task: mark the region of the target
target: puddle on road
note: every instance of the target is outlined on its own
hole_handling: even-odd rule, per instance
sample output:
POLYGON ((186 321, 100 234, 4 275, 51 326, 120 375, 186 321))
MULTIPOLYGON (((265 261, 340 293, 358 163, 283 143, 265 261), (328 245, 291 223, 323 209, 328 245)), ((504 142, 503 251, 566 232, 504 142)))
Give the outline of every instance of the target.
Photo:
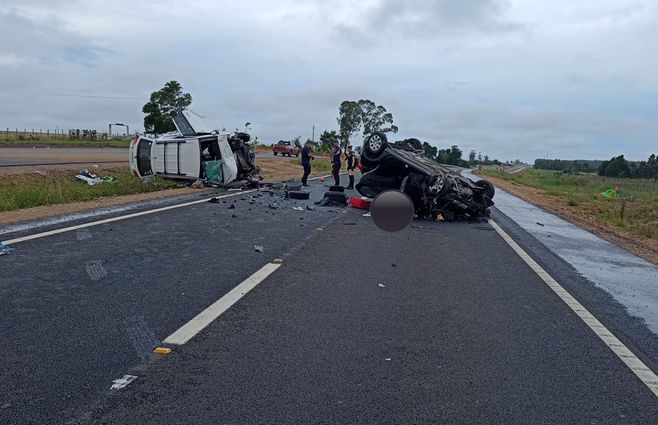
MULTIPOLYGON (((495 207, 502 212, 555 253, 570 264, 584 277, 610 294, 628 309, 629 314, 644 319, 652 332, 658 335, 658 284, 658 267, 601 238, 503 191, 496 187, 495 207)), ((480 179, 467 169, 463 175, 474 180, 480 179)))

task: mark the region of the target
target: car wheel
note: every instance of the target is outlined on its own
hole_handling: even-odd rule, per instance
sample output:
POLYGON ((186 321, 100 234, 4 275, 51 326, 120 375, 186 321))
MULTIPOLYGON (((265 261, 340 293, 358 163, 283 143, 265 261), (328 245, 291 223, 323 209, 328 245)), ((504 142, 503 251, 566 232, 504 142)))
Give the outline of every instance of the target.
POLYGON ((475 181, 476 187, 477 186, 484 190, 485 194, 490 198, 488 199, 493 199, 493 198, 495 194, 495 189, 494 185, 490 182, 486 180, 480 180, 476 182, 475 181))
POLYGON ((388 144, 386 135, 384 133, 376 132, 366 138, 364 145, 364 151, 373 157, 377 156, 384 151, 388 144))
POLYGON ((437 195, 447 191, 451 187, 451 183, 449 179, 444 176, 440 175, 427 187, 432 194, 437 195))
POLYGON ((276 152, 273 153, 275 157, 276 156, 279 154, 276 152))
POLYGON ((364 142, 363 149, 363 154, 366 160, 376 162, 380 159, 379 158, 384 151, 388 145, 387 137, 384 133, 376 132, 369 136, 368 136, 364 142))

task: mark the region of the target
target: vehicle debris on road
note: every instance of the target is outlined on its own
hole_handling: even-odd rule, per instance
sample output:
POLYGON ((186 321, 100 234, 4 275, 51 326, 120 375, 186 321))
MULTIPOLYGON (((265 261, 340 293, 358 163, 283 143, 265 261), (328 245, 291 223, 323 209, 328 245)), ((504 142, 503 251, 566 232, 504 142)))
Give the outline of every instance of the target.
POLYGON ((264 247, 263 246, 255 245, 254 248, 255 252, 263 253, 264 249, 264 247))
POLYGON ((15 250, 15 248, 10 247, 0 242, 0 256, 3 255, 9 254, 11 252, 15 250))

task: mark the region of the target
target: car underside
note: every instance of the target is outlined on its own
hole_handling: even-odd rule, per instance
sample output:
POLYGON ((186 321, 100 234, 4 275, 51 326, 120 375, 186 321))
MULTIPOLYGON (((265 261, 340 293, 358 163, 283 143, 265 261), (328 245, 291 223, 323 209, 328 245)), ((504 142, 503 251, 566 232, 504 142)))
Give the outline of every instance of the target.
POLYGON ((476 220, 488 215, 488 208, 494 204, 492 200, 495 192, 494 186, 486 180, 473 182, 447 167, 425 156, 420 142, 416 139, 407 139, 399 142, 389 143, 385 134, 376 132, 366 138, 363 146, 361 160, 363 175, 356 188, 362 195, 373 198, 383 191, 390 190, 398 190, 408 195, 413 202, 416 215, 421 218, 432 219, 442 219, 447 221, 460 220, 476 220))

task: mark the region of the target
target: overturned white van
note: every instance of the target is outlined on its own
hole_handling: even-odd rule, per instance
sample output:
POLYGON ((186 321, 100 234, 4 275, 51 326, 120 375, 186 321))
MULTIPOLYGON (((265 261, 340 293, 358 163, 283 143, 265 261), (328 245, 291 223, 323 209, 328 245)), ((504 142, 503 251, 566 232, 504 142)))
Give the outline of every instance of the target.
POLYGON ((236 181, 257 178, 260 170, 254 164, 255 154, 248 144, 250 140, 249 134, 237 132, 228 134, 222 134, 211 130, 200 117, 187 110, 182 110, 172 119, 178 131, 155 138, 136 136, 131 142, 129 150, 129 160, 132 173, 140 177, 155 175, 172 179, 194 180, 201 179, 211 184, 228 184, 236 181))

